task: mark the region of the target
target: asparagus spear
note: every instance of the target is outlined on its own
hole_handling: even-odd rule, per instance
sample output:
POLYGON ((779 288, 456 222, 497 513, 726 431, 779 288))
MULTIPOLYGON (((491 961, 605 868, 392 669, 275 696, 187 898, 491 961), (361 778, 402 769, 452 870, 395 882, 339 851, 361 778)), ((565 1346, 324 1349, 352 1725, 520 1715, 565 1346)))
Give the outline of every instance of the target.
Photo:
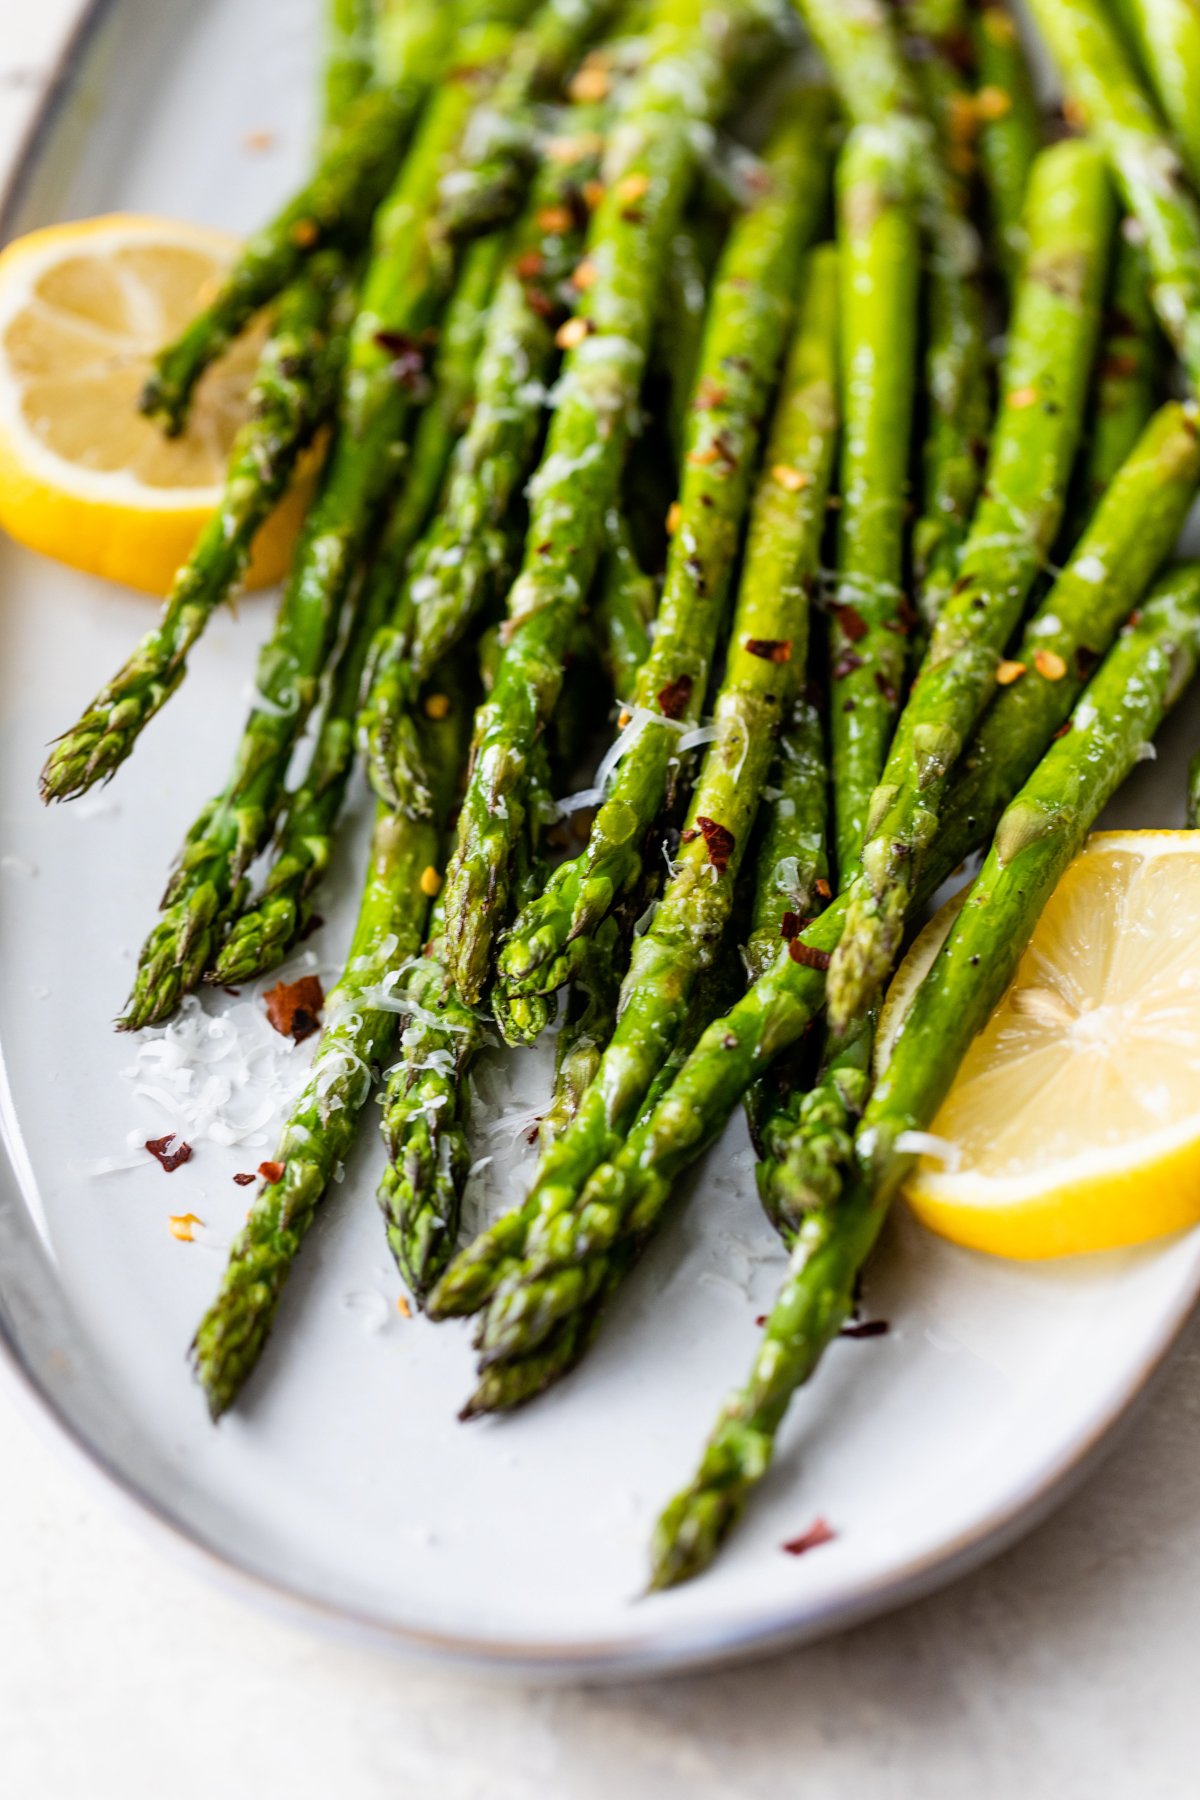
MULTIPOLYGON (((804 696, 797 699, 780 738, 780 755, 773 776, 774 788, 765 795, 767 817, 754 872, 751 930, 742 956, 751 983, 767 971, 779 950, 782 929, 796 931, 823 908, 831 893, 827 840, 828 775, 822 725, 814 704, 804 696)), ((797 1046, 778 1068, 752 1086, 745 1097, 745 1109, 752 1138, 762 1159, 771 1143, 795 1128, 797 1097, 809 1084, 803 1046, 797 1046)), ((768 1215, 777 1223, 768 1164, 760 1159, 756 1172, 761 1196, 768 1215)))
POLYGON ((486 980, 494 932, 504 916, 509 884, 508 860, 521 827, 521 793, 531 747, 554 708, 561 686, 563 652, 600 555, 606 512, 614 500, 632 411, 640 389, 662 251, 675 228, 695 166, 697 128, 716 119, 726 102, 739 48, 764 13, 762 0, 738 0, 698 22, 690 0, 662 0, 648 59, 620 110, 610 146, 605 193, 592 219, 588 259, 595 271, 580 340, 568 354, 544 455, 533 485, 523 568, 509 596, 508 637, 493 693, 477 719, 469 779, 447 883, 447 953, 457 988, 474 1003, 486 980))
POLYGON ((962 853, 953 854, 968 832, 989 833, 1013 789, 1013 773, 1022 781, 1035 763, 1039 745, 1061 726, 1083 681, 1176 542, 1200 482, 1200 446, 1194 409, 1169 402, 1156 413, 1104 497, 1062 574, 1029 620, 1004 673, 1006 680, 966 751, 941 811, 941 825, 929 861, 927 880, 937 884, 955 869, 962 853))
POLYGON ((640 567, 626 519, 617 506, 610 509, 606 529, 607 546, 591 603, 592 624, 615 696, 632 696, 639 669, 648 657, 651 642, 650 628, 656 612, 657 596, 653 580, 640 567))
POLYGON ((1017 277, 1025 251, 1023 213, 1030 172, 1041 143, 1041 125, 1036 98, 1016 23, 1004 0, 987 0, 975 10, 971 21, 978 79, 975 112, 978 123, 977 147, 1001 268, 1011 288, 1017 277))
MULTIPOLYGON (((636 681, 630 743, 605 792, 584 853, 557 868, 543 893, 518 918, 500 953, 501 983, 516 992, 552 991, 569 976, 569 945, 588 934, 628 891, 639 873, 643 843, 668 792, 681 726, 694 725, 703 703, 752 478, 764 412, 787 332, 801 249, 814 228, 820 198, 824 112, 818 103, 778 130, 767 151, 760 192, 733 229, 716 275, 693 399, 681 496, 651 652, 636 681)), ((771 633, 780 643, 762 655, 791 658, 791 630, 771 633)))
MULTIPOLYGON (((1160 379, 1157 331, 1149 299, 1145 261, 1141 248, 1122 234, 1117 247, 1110 289, 1103 318, 1102 338, 1088 421, 1087 437, 1068 518, 1073 527, 1087 520, 1134 447, 1153 410, 1160 379)), ((1078 529, 1073 529, 1071 542, 1078 536, 1078 529)))
MULTIPOLYGON (((845 107, 855 123, 879 134, 876 180, 889 183, 896 197, 918 204, 933 249, 927 365, 931 425, 924 458, 922 513, 914 538, 914 568, 930 619, 936 612, 979 484, 973 454, 986 417, 981 297, 977 288, 982 249, 966 213, 967 192, 961 176, 950 172, 950 146, 940 155, 934 122, 921 110, 924 97, 948 137, 962 95, 951 57, 959 56, 960 0, 922 0, 909 10, 934 39, 930 55, 915 66, 925 69, 924 96, 910 76, 887 10, 876 0, 860 0, 848 7, 831 0, 799 0, 799 8, 832 70, 845 107)), ((875 692, 867 701, 868 738, 883 736, 873 753, 881 763, 892 718, 885 698, 875 692)), ((856 784, 837 749, 834 743, 845 807, 852 807, 856 784)), ((866 689, 878 672, 888 692, 899 685, 886 668, 874 668, 858 684, 866 689)), ((897 317, 908 308, 907 298, 901 289, 897 317)), ((893 387, 899 382, 889 360, 887 367, 893 387)), ((848 826, 838 826, 843 850, 848 826)), ((884 663, 898 662, 893 646, 884 663)))
POLYGON ((1200 184, 1200 15, 1191 0, 1127 0, 1123 13, 1135 37, 1142 61, 1159 104, 1181 147, 1193 183, 1200 184))
POLYGON ((480 108, 473 123, 468 166, 451 177, 444 191, 448 228, 458 234, 478 232, 510 216, 520 201, 528 172, 538 154, 535 102, 556 95, 587 45, 608 25, 617 9, 617 0, 543 0, 529 25, 515 41, 503 75, 489 103, 480 108))
POLYGON ((141 731, 185 679, 188 654, 219 605, 235 590, 247 566, 256 532, 282 496, 300 454, 331 411, 344 353, 351 296, 341 256, 331 250, 313 261, 305 277, 287 291, 260 360, 246 420, 234 440, 220 505, 176 577, 159 621, 68 732, 58 739, 41 774, 41 792, 45 801, 70 799, 112 776, 132 751, 141 731))
POLYGON ((748 1382, 727 1401, 692 1483, 667 1506, 654 1532, 651 1585, 658 1589, 688 1579, 706 1568, 770 1464, 775 1437, 793 1393, 814 1371, 825 1348, 853 1310, 854 1284, 914 1158, 903 1146, 905 1132, 928 1128, 971 1042, 1005 991, 1046 900, 1102 809, 1193 674, 1200 656, 1200 566, 1192 564, 1168 575, 1109 656, 1077 707, 1071 732, 1053 746, 1004 813, 988 858, 905 1022, 856 1135, 854 1176, 835 1207, 817 1209, 803 1223, 748 1382))
POLYGON ((962 554, 959 577, 936 625, 915 691, 903 713, 879 784, 871 799, 860 871, 854 878, 846 926, 829 972, 829 1014, 834 1031, 842 1032, 866 1011, 889 972, 901 938, 924 851, 932 837, 946 777, 994 688, 996 669, 1038 571, 1057 535, 1079 439, 1097 339, 1112 227, 1112 204, 1103 157, 1087 142, 1067 142, 1043 152, 1034 166, 1026 214, 1029 248, 1017 294, 1002 378, 997 430, 992 441, 984 493, 962 554))
POLYGON ((1200 381, 1200 207, 1188 189, 1181 161, 1158 121, 1122 41, 1098 0, 1030 0, 1030 12, 1059 68, 1072 103, 1079 108, 1105 151, 1124 201, 1142 229, 1151 279, 1151 296, 1163 330, 1177 352, 1193 390, 1200 381))
POLYGON ((541 426, 545 391, 554 368, 556 330, 564 315, 563 295, 579 263, 583 234, 583 185, 596 174, 600 145, 595 113, 587 113, 577 134, 562 137, 538 178, 490 312, 479 357, 473 418, 455 453, 442 504, 418 550, 397 614, 377 634, 371 651, 371 684, 360 715, 359 735, 372 785, 388 805, 423 804, 419 770, 414 769, 404 722, 421 683, 466 630, 499 585, 510 561, 512 504, 530 469, 541 426))
POLYGON ((531 1195, 463 1251, 429 1303, 435 1316, 477 1311, 523 1248, 536 1221, 570 1205, 587 1175, 629 1129, 691 1012, 693 986, 715 955, 728 920, 738 862, 745 849, 759 789, 769 766, 779 713, 803 666, 807 627, 807 593, 818 559, 836 424, 836 257, 826 250, 813 255, 802 311, 755 501, 746 560, 732 631, 729 671, 716 706, 717 739, 707 753, 689 813, 691 836, 646 934, 637 942, 622 990, 620 1023, 571 1125, 543 1160, 531 1195))
MULTIPOLYGON (((662 1212, 676 1176, 713 1140, 751 1083, 804 1034, 824 1002, 825 970, 843 929, 847 907, 844 894, 794 937, 781 921, 786 946, 745 997, 709 1027, 667 1091, 601 1167, 596 1165, 580 1197, 577 1178, 552 1186, 549 1169, 542 1174, 539 1244, 534 1252, 529 1207, 501 1221, 459 1257, 434 1297, 439 1312, 472 1311, 504 1281, 519 1289, 521 1314, 510 1330, 507 1354, 519 1353, 600 1292, 613 1245, 645 1236, 662 1212)), ((973 849, 988 841, 999 816, 1067 715, 1094 660, 1081 652, 1104 648, 1170 551, 1200 480, 1200 447, 1189 411, 1170 405, 1153 422, 1030 627, 1034 645, 1053 644, 1058 661, 1004 689, 964 762, 964 773, 950 794, 915 903, 922 904, 973 849)))
POLYGON ((470 405, 476 356, 502 248, 500 238, 484 239, 470 250, 441 332, 434 372, 434 395, 419 419, 406 481, 335 664, 314 748, 302 783, 287 797, 271 865, 256 896, 236 918, 207 978, 218 986, 235 984, 277 966, 304 933, 312 914, 312 895, 330 863, 336 826, 354 764, 354 731, 368 649, 393 603, 409 549, 432 511, 452 448, 470 405))
MULTIPOLYGON (((261 1354, 285 1283, 319 1203, 352 1144, 372 1086, 372 1070, 384 1061, 396 1037, 397 1016, 381 1004, 392 972, 420 949, 429 905, 429 871, 438 865, 442 820, 411 821, 379 807, 359 913, 342 977, 326 1000, 326 1019, 307 1081, 284 1126, 276 1159, 283 1171, 257 1194, 245 1226, 234 1243, 217 1296, 201 1322, 192 1345, 195 1370, 215 1420, 232 1404, 261 1354)), ((448 810, 466 734, 467 708, 462 696, 444 719, 429 727, 428 759, 437 773, 439 805, 448 810)))
POLYGON ((916 355, 916 317, 919 252, 907 172, 896 167, 889 132, 858 125, 846 143, 837 173, 841 268, 842 385, 845 428, 842 440, 837 589, 829 636, 832 680, 830 723, 837 867, 843 883, 861 848, 870 796, 882 768, 905 670, 902 625, 903 532, 916 355))
MULTIPOLYGON (((925 364, 926 422, 923 448, 920 513, 913 527, 912 556, 916 601, 925 627, 931 629, 954 583, 959 553, 981 485, 981 456, 990 418, 984 300, 978 257, 965 269, 957 252, 947 252, 940 231, 936 232, 925 302, 925 364)), ((968 84, 970 44, 965 0, 917 0, 906 8, 906 17, 923 35, 916 70, 928 110, 935 119, 944 162, 952 177, 946 185, 960 221, 967 221, 970 198, 969 167, 961 168, 960 119, 974 107, 968 84)), ((910 645, 909 663, 918 659, 910 645)))
POLYGON ((555 1043, 555 1074, 551 1101, 539 1124, 539 1144, 543 1154, 562 1136, 578 1112, 585 1093, 594 1080, 616 1025, 622 969, 626 961, 620 928, 616 916, 610 915, 589 940, 572 983, 566 1016, 555 1043))
POLYGON ((420 1301, 445 1265, 454 1245, 470 1157, 463 1106, 468 1068, 487 1036, 486 1021, 460 1001, 448 979, 442 952, 443 914, 439 899, 424 952, 411 966, 403 995, 410 1008, 401 1038, 398 1057, 385 1088, 381 1127, 389 1159, 377 1192, 390 1247, 409 1290, 420 1301))
POLYGON ((142 397, 142 410, 173 436, 183 429, 192 393, 202 373, 239 334, 253 315, 293 282, 317 249, 329 244, 356 250, 367 237, 371 218, 397 168, 404 139, 436 68, 446 24, 436 3, 419 6, 429 35, 424 42, 415 30, 410 79, 392 89, 367 91, 350 107, 341 125, 330 133, 311 180, 269 223, 247 241, 214 299, 192 320, 178 339, 159 353, 142 397))
POLYGON ((256 680, 260 700, 249 713, 228 785, 194 822, 164 896, 163 915, 145 943, 121 1029, 133 1029, 167 1017, 210 965, 226 924, 244 897, 246 871, 271 831, 291 753, 316 696, 349 582, 396 473, 403 430, 415 398, 415 349, 452 277, 453 260, 438 226, 437 195, 444 164, 455 152, 484 77, 507 40, 507 31, 477 33, 470 47, 479 60, 472 64, 463 48, 454 78, 442 84, 378 226, 382 245, 368 268, 343 380, 340 429, 299 546, 272 635, 260 653, 256 680))
POLYGON ((818 912, 830 893, 830 869, 827 848, 827 764, 820 717, 811 699, 805 693, 795 698, 779 741, 779 757, 773 776, 776 786, 767 806, 767 820, 755 868, 751 930, 743 953, 748 976, 754 982, 771 966, 779 947, 782 922, 789 913, 797 924, 818 912))
POLYGON ((328 0, 326 23, 326 48, 324 66, 324 114, 327 127, 340 125, 351 105, 372 79, 374 60, 374 0, 328 0))

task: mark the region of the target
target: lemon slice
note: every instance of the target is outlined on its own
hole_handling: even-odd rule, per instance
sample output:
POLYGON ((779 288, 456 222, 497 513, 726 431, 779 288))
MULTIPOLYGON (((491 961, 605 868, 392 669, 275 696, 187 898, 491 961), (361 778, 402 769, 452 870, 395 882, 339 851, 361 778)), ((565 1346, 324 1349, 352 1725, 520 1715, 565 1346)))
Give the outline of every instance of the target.
MULTIPOLYGON (((947 1145, 946 1155, 921 1159, 907 1185, 907 1199, 925 1225, 960 1244, 1011 1257, 1038 1259, 1133 1245, 1200 1222, 1200 832, 1096 833, 1068 870, 1043 913, 1010 987, 969 1052, 930 1130, 947 1145)), ((953 900, 921 934, 896 976, 881 1021, 882 1054, 886 1056, 909 1002, 953 921, 953 900)))
MULTIPOLYGON (((244 409, 266 326, 247 332, 202 379, 186 432, 170 441, 136 409, 152 354, 185 325, 232 259, 237 241, 221 232, 153 217, 111 215, 35 231, 0 251, 0 525, 23 544, 96 575, 162 595, 219 501, 225 462, 244 409)), ((278 579, 285 570, 305 497, 297 490, 259 533, 250 577, 258 586, 278 579)))

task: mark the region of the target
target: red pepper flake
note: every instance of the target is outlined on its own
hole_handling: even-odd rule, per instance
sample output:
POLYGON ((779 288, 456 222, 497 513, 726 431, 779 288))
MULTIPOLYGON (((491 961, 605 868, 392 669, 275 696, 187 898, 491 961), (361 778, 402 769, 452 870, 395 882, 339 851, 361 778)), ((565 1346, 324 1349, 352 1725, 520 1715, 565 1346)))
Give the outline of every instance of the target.
POLYGON ((852 650, 847 650, 834 661, 832 668, 832 676, 835 681, 839 681, 863 666, 863 658, 856 652, 852 650))
POLYGON ((822 1517, 818 1517, 805 1533, 785 1542, 781 1547, 784 1552, 792 1556, 800 1556, 815 1548, 834 1540, 837 1534, 822 1517))
POLYGON ((1056 741, 1064 737, 1070 732, 1072 723, 1071 720, 1067 720, 1053 735, 1052 741, 1056 741))
POLYGON ((843 635, 852 643, 858 642, 867 633, 869 626, 853 603, 844 603, 837 607, 835 616, 843 635))
POLYGON ((1142 614, 1140 609, 1135 609, 1129 616, 1127 623, 1129 627, 1134 628, 1140 625, 1142 618, 1142 614))
POLYGON ((252 1184, 256 1178, 254 1174, 250 1172, 240 1172, 234 1174, 233 1181, 240 1186, 244 1186, 252 1184))
POLYGON ((828 969, 832 954, 807 945, 801 938, 797 937, 789 940, 789 957, 796 963, 822 972, 828 969))
POLYGON ((1139 359, 1134 353, 1114 352, 1105 356, 1100 363, 1100 373, 1102 377, 1110 379, 1126 379, 1138 373, 1139 359))
POLYGON ((760 1328, 765 1326, 767 1324, 769 1315, 765 1314, 757 1315, 755 1321, 756 1326, 760 1328))
POLYGON ((190 1160, 193 1154, 193 1148, 176 1134, 172 1133, 155 1140, 147 1140, 143 1146, 160 1164, 164 1171, 169 1173, 190 1160))
POLYGON ((521 280, 529 280, 541 275, 545 269, 545 259, 541 252, 534 248, 523 253, 517 258, 514 266, 516 273, 521 280))
POLYGON ((799 914, 792 910, 788 910, 783 913, 780 930, 781 937, 786 941, 790 941, 796 938, 804 926, 799 914))
POLYGON ((298 1043, 314 1033, 319 1027, 324 994, 321 982, 315 975, 307 975, 292 983, 280 982, 263 997, 269 1022, 280 1035, 289 1036, 298 1043))
POLYGON ((838 1334, 843 1337, 857 1340, 872 1338, 888 1334, 890 1328, 889 1321, 882 1319, 872 1319, 845 1323, 838 1334))
POLYGON ((697 824, 703 836, 710 863, 720 875, 726 873, 736 842, 735 836, 727 827, 705 816, 698 816, 697 824))
POLYGON ((701 834, 699 830, 694 828, 686 828, 680 832, 680 843, 687 844, 697 840, 701 834))
POLYGON ((657 699, 660 710, 666 718, 674 720, 680 718, 685 711, 690 700, 694 685, 693 677, 685 672, 669 682, 658 692, 657 699))
POLYGON ((384 328, 374 334, 374 344, 391 358, 391 374, 397 385, 416 395, 423 390, 426 378, 425 349, 419 341, 407 333, 384 328))
POLYGON ((745 641, 746 653, 775 664, 786 664, 791 660, 792 640, 763 639, 750 637, 745 641))
POLYGON ((826 900, 830 899, 832 894, 831 885, 825 877, 819 877, 815 883, 815 892, 818 897, 826 900))
POLYGON ((269 1184, 278 1183, 283 1177, 286 1165, 282 1162, 275 1160, 264 1160, 258 1167, 257 1173, 269 1184))

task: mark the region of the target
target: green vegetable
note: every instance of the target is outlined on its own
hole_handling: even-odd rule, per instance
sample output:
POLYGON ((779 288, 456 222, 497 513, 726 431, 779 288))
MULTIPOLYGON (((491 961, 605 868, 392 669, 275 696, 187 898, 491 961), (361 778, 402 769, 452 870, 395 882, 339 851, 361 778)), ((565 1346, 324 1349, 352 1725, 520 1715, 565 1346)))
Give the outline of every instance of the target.
MULTIPOLYGON (((681 729, 695 724, 702 708, 753 477, 763 419, 788 329, 802 248, 815 227, 822 189, 824 110, 818 103, 784 125, 767 148, 761 188, 733 228, 717 270, 692 404, 683 483, 651 652, 636 678, 630 742, 607 786, 583 854, 557 867, 542 894, 520 915, 502 948, 498 963, 502 984, 515 992, 550 992, 570 976, 571 945, 587 935, 630 890, 640 873, 643 843, 672 787, 681 729)), ((783 647, 763 654, 792 657, 791 629, 764 633, 783 647)))
POLYGON ((1017 277, 1026 248, 1023 215, 1030 173, 1042 141, 1042 127, 1030 73, 1014 17, 1003 0, 985 0, 974 13, 971 23, 977 67, 978 154, 1001 268, 1011 288, 1017 277))
POLYGON ((468 253, 460 280, 443 323, 433 375, 434 392, 417 425, 405 482, 388 524, 383 545, 366 577, 343 645, 334 665, 314 748, 302 783, 287 796, 271 864, 258 892, 234 921, 207 979, 219 985, 233 985, 279 965, 304 932, 312 915, 312 897, 332 858, 335 831, 354 764, 354 732, 368 650, 392 605, 410 547, 433 510, 451 451, 470 408, 477 351, 502 249, 501 239, 484 239, 468 253))
POLYGON ((1132 31, 1156 97, 1180 145, 1193 183, 1200 183, 1200 13, 1192 0, 1126 0, 1122 13, 1132 31))
POLYGON ((908 171, 895 163, 893 139, 887 130, 859 125, 848 138, 837 170, 841 281, 842 404, 846 421, 842 441, 836 592, 829 633, 831 667, 830 726, 836 856, 839 882, 843 886, 862 848, 870 798, 882 769, 904 678, 902 593, 904 528, 917 349, 917 306, 920 251, 908 171))
POLYGON ((509 35, 500 29, 474 38, 475 63, 463 47, 454 77, 442 83, 395 189, 377 221, 378 242, 366 275, 343 380, 341 426, 296 554, 274 629, 259 655, 256 687, 261 698, 248 716, 228 785, 193 824, 164 897, 162 917, 145 943, 121 1028, 132 1030, 168 1016, 211 964, 227 924, 244 899, 246 872, 271 831, 282 796, 288 760, 315 700, 351 579, 397 472, 405 425, 413 404, 416 348, 452 278, 454 264, 438 225, 438 190, 446 163, 454 157, 476 98, 509 35))
POLYGON ((1159 122, 1126 49, 1099 0, 1030 0, 1029 10, 1061 72, 1069 96, 1104 149, 1122 197, 1143 232, 1151 282, 1151 297, 1163 329, 1179 356, 1193 391, 1200 382, 1200 207, 1188 187, 1181 160, 1159 122))
MULTIPOLYGON (((588 1178, 580 1195, 580 1170, 564 1156, 575 1133, 568 1133, 547 1159, 531 1199, 541 1204, 508 1215, 460 1256, 435 1295, 430 1310, 471 1312, 500 1288, 525 1348, 601 1290, 615 1244, 643 1238, 659 1218, 677 1176, 713 1140, 753 1081, 802 1036, 824 1003, 825 968, 843 930, 847 906, 843 895, 799 933, 743 998, 709 1027, 660 1099, 598 1167, 596 1156, 577 1158, 588 1178)), ((1200 479, 1200 456, 1189 412, 1170 406, 1154 421, 1031 626, 1034 635, 1070 648, 1079 612, 1086 608, 1093 645, 1102 650, 1169 553, 1200 479)), ((920 905, 972 850, 988 840, 997 819, 1065 718, 1082 685, 1086 659, 1073 657, 1054 680, 1035 671, 1002 693, 986 721, 1002 720, 976 770, 975 755, 984 733, 967 755, 958 788, 952 789, 916 901, 920 905)))
POLYGON ((744 852, 784 706, 805 664, 807 598, 819 554, 836 427, 836 256, 820 250, 812 258, 802 310, 755 500, 727 670, 713 713, 717 737, 706 754, 688 815, 689 841, 682 843, 674 872, 644 934, 636 940, 621 994, 619 1023, 568 1129, 546 1154, 528 1200, 469 1245, 441 1282, 429 1306, 436 1316, 477 1310, 507 1273, 537 1223, 568 1207, 592 1168, 613 1150, 633 1122, 693 1013, 695 986, 717 955, 732 908, 737 867, 744 852))
POLYGON ((1079 440, 1098 333, 1114 216, 1103 157, 1087 142, 1067 142, 1043 152, 1034 166, 1026 215, 1029 249, 1016 296, 984 491, 961 556, 959 577, 942 610, 912 698, 902 713, 866 822, 860 869, 851 888, 846 926, 829 972, 828 1003, 832 1029, 841 1033, 867 1010, 888 975, 899 946, 925 850, 932 839, 946 779, 994 689, 997 667, 1039 569, 1055 543, 1079 440))
POLYGON ((468 784, 446 887, 447 955, 458 991, 475 1004, 487 980, 494 934, 504 920, 511 881, 510 858, 521 829, 523 789, 530 751, 559 698, 564 653, 602 550, 607 511, 615 499, 632 415, 641 385, 662 257, 677 224, 695 167, 697 127, 715 121, 731 96, 730 85, 745 36, 765 15, 759 0, 734 0, 702 30, 690 0, 665 0, 655 19, 649 56, 618 113, 610 143, 605 194, 592 218, 587 257, 596 272, 583 321, 585 334, 567 355, 544 454, 530 494, 530 522, 521 572, 509 595, 507 640, 492 694, 477 718, 468 784))
POLYGON ((400 604, 372 645, 370 686, 360 714, 359 736, 372 785, 386 804, 420 806, 425 803, 420 769, 413 764, 411 736, 405 725, 421 684, 467 630, 507 576, 512 554, 512 510, 536 453, 547 389, 556 363, 555 331, 565 315, 561 295, 580 260, 582 188, 599 167, 596 114, 584 113, 577 136, 564 138, 536 182, 528 210, 518 227, 487 320, 476 374, 474 411, 468 428, 456 449, 441 505, 414 557, 400 604))
POLYGON ((798 1232, 784 1284, 769 1317, 749 1381, 726 1403, 692 1483, 667 1506, 654 1533, 651 1585, 660 1589, 690 1578, 707 1567, 771 1462, 776 1433, 794 1391, 813 1374, 823 1352, 853 1310, 855 1282, 914 1158, 903 1134, 929 1128, 968 1048, 1001 997, 1047 900, 1098 815, 1197 668, 1200 651, 1200 565, 1191 565, 1168 576, 1111 653, 1077 707, 1072 731, 1050 749, 1002 817, 991 852, 932 969, 919 989, 856 1135, 854 1174, 835 1206, 811 1211, 798 1232))
POLYGON ((299 455, 331 412, 344 354, 351 296, 341 256, 331 251, 313 260, 304 277, 287 290, 258 366, 246 420, 232 445, 221 502, 174 581, 157 624, 68 732, 58 739, 41 774, 42 797, 47 800, 70 799, 112 775, 132 751, 141 731, 185 679, 188 653, 220 604, 234 592, 247 567, 255 534, 284 493, 299 455))
MULTIPOLYGON (((286 1280, 325 1191, 352 1146, 372 1085, 372 1071, 385 1060, 395 1040, 397 1017, 381 1003, 394 970, 416 954, 422 943, 429 901, 421 876, 439 860, 440 829, 438 821, 412 821, 379 808, 359 913, 342 977, 325 1001, 325 1022, 305 1087, 288 1117, 275 1159, 283 1171, 257 1194, 246 1224, 233 1244, 218 1294, 199 1326, 192 1347, 195 1370, 215 1420, 233 1403, 262 1352, 286 1280)), ((429 733, 428 762, 437 771, 439 800, 448 809, 465 740, 467 706, 461 703, 429 733)))

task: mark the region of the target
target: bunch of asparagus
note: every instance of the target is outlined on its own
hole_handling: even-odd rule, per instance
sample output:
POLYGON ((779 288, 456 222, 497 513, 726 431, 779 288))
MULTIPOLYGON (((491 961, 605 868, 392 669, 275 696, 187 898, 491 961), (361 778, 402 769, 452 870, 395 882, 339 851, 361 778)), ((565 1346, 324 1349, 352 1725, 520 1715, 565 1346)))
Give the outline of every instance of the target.
POLYGON ((759 1191, 790 1260, 748 1382, 726 1403, 692 1480, 661 1515, 651 1583, 666 1587, 706 1567, 766 1469, 789 1401, 851 1312, 858 1279, 911 1162, 904 1134, 925 1129, 1008 979, 1055 881, 1200 661, 1200 566, 1167 566, 1200 480, 1194 386, 1200 379, 1200 154, 1188 80, 1200 85, 1200 45, 1188 5, 1130 0, 1115 25, 1100 0, 1030 0, 1064 80, 1073 136, 1047 141, 1015 21, 1001 0, 798 0, 455 0, 331 0, 325 130, 312 179, 248 245, 218 296, 159 358, 143 404, 175 431, 199 375, 262 306, 275 308, 249 416, 233 449, 225 495, 152 631, 49 756, 42 792, 63 800, 112 775, 184 677, 190 651, 245 569, 253 537, 309 445, 323 468, 226 785, 187 832, 121 1026, 163 1020, 198 983, 244 981, 280 964, 308 926, 359 754, 376 818, 357 924, 307 1079, 192 1350, 213 1418, 231 1406, 258 1359, 294 1258, 384 1068, 382 1214, 398 1269, 430 1318, 475 1315, 480 1377, 464 1417, 524 1405, 578 1363, 686 1169, 744 1101, 760 1156, 759 1191), (472 1061, 489 1041, 532 1042, 566 993, 534 1182, 523 1200, 460 1248, 472 1061), (872 1075, 875 1010, 915 914, 973 850, 984 864, 877 1081, 872 1075), (586 759, 606 684, 610 726, 581 849, 563 857, 561 795, 586 759), (759 82, 761 137, 727 152, 759 82), (308 767, 291 788, 288 769, 315 708, 308 767), (830 86, 813 81, 805 35, 828 66, 830 86))

